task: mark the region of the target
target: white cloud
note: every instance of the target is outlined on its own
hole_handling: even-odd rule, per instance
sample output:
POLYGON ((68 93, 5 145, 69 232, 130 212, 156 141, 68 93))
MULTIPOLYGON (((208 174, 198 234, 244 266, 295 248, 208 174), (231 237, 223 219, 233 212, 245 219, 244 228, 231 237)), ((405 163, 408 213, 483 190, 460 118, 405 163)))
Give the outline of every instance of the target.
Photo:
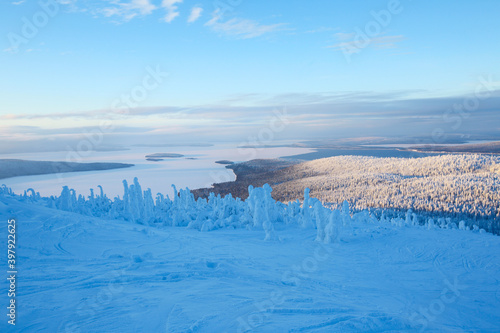
POLYGON ((162 6, 165 7, 170 7, 174 6, 178 3, 182 3, 184 1, 182 0, 163 0, 162 2, 162 6))
POLYGON ((190 23, 192 23, 196 21, 200 18, 203 11, 203 8, 197 6, 192 8, 191 13, 189 17, 187 22, 190 23))
POLYGON ((321 27, 319 28, 306 31, 306 33, 321 33, 328 32, 332 31, 339 30, 339 28, 323 27, 321 27))
POLYGON ((353 39, 355 37, 355 33, 346 33, 338 32, 340 33, 336 33, 335 36, 338 40, 343 41, 350 40, 348 39, 353 39))
POLYGON ((336 33, 335 36, 340 42, 328 47, 338 49, 348 54, 359 53, 363 49, 369 47, 376 49, 392 49, 397 48, 396 42, 397 43, 405 39, 403 35, 385 36, 381 36, 369 37, 365 35, 361 35, 354 33, 336 33))
POLYGON ((3 48, 3 52, 6 52, 14 54, 18 52, 19 50, 19 48, 14 46, 11 46, 11 47, 4 49, 3 48))
POLYGON ((132 9, 136 9, 140 11, 141 15, 147 15, 152 13, 156 8, 156 6, 151 3, 150 0, 133 0, 131 3, 131 7, 132 9))
POLYGON ((164 22, 171 23, 178 15, 179 17, 179 12, 169 10, 165 16, 164 20, 166 21, 164 22))
POLYGON ((225 22, 221 22, 222 15, 221 15, 219 10, 215 10, 212 15, 213 15, 212 19, 208 21, 205 25, 209 27, 216 32, 221 33, 243 39, 255 38, 268 33, 280 30, 284 24, 264 25, 252 20, 246 19, 234 18, 229 20, 225 22))
POLYGON ((372 41, 374 47, 378 49, 382 49, 397 48, 396 43, 401 41, 405 39, 403 35, 398 35, 394 36, 383 36, 375 38, 372 41))
POLYGON ((25 0, 22 0, 18 1, 12 2, 13 5, 19 5, 25 2, 25 0))
POLYGON ((219 8, 212 13, 212 18, 204 25, 208 26, 212 26, 213 25, 222 18, 222 13, 221 15, 219 8))
POLYGON ((179 15, 177 3, 181 4, 183 0, 163 0, 162 3, 162 7, 166 9, 167 13, 164 19, 167 23, 170 23, 179 15))
POLYGON ((107 17, 116 16, 122 17, 123 19, 127 21, 139 15, 143 16, 151 14, 157 7, 152 4, 150 0, 131 0, 130 2, 126 2, 113 1, 114 7, 107 7, 102 9, 102 13, 107 17))

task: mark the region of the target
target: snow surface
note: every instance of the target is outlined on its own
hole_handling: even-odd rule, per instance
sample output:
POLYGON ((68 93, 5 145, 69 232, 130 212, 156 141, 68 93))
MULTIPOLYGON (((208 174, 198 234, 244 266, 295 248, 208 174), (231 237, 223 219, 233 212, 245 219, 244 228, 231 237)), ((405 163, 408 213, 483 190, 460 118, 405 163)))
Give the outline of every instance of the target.
MULTIPOLYGON (((458 221, 449 221, 441 228, 433 221, 416 223, 417 216, 409 213, 406 219, 375 218, 364 212, 350 216, 347 203, 340 210, 330 211, 306 194, 303 207, 275 203, 269 199, 270 187, 256 188, 245 202, 229 198, 212 198, 212 204, 191 202, 187 191, 172 200, 164 198, 159 202, 165 214, 171 216, 160 221, 144 218, 152 215, 128 215, 124 198, 111 201, 103 195, 83 199, 69 207, 73 197, 68 189, 57 199, 38 198, 31 190, 24 196, 16 196, 6 189, 0 191, 0 215, 2 220, 17 218, 18 286, 18 319, 14 330, 5 319, 0 322, 0 332, 356 332, 361 331, 498 332, 500 325, 500 238, 491 234, 457 229, 458 221), (197 205, 206 209, 205 223, 212 215, 212 228, 198 228, 172 227, 174 220, 180 226, 189 225, 188 218, 197 205), (94 211, 70 212, 62 209, 80 210, 90 205, 94 211), (185 219, 171 217, 182 212, 183 206, 185 219), (95 202, 109 202, 105 209, 95 202), (112 219, 107 208, 118 218, 112 219), (46 207, 53 204, 59 209, 46 207)), ((148 190, 138 195, 137 183, 127 187, 129 203, 141 211, 154 211, 146 199, 148 190)), ((1 228, 0 237, 7 239, 7 227, 1 228)), ((2 304, 7 304, 7 293, 2 291, 2 304)), ((0 288, 7 290, 7 281, 3 278, 0 288)))

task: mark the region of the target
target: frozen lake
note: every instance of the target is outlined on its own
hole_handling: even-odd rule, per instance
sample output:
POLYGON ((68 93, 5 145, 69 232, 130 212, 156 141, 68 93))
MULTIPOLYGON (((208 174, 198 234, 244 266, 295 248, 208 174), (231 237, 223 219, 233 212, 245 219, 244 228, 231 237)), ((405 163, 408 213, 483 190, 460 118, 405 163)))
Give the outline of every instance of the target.
MULTIPOLYGON (((60 195, 63 186, 67 185, 79 194, 89 195, 91 187, 98 192, 97 186, 101 185, 108 196, 123 196, 123 179, 133 183, 134 177, 138 177, 143 189, 151 188, 153 193, 173 194, 172 183, 179 188, 189 187, 190 189, 209 187, 214 183, 233 181, 235 176, 232 170, 226 169, 224 165, 216 164, 217 160, 228 160, 236 162, 241 162, 257 158, 275 158, 283 156, 308 153, 313 150, 306 148, 238 148, 234 145, 217 145, 209 147, 133 147, 129 150, 123 151, 99 152, 91 152, 79 162, 107 162, 136 164, 130 168, 101 171, 80 172, 18 177, 1 179, 0 184, 4 184, 11 188, 17 193, 21 193, 28 188, 32 188, 43 196, 60 195), (166 158, 162 161, 156 162, 146 160, 145 156, 153 153, 171 153, 185 155, 178 158, 166 158)), ((67 152, 51 152, 49 153, 30 153, 4 154, 0 155, 0 159, 20 159, 42 161, 67 161, 67 152)))

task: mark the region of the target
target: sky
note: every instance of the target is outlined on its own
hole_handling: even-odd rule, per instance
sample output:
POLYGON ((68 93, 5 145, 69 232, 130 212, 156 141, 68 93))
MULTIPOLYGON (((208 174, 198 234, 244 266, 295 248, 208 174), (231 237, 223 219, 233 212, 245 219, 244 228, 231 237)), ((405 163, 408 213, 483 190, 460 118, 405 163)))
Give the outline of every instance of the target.
POLYGON ((343 1, 153 0, 13 0, 0 3, 0 140, 0 153, 34 143, 78 140, 86 130, 104 132, 106 144, 157 142, 243 140, 264 133, 276 140, 332 139, 365 136, 399 136, 432 137, 444 135, 479 138, 499 136, 500 60, 500 2, 494 0, 466 1, 419 1, 403 0, 343 1), (288 116, 281 126, 271 126, 278 112, 288 116))

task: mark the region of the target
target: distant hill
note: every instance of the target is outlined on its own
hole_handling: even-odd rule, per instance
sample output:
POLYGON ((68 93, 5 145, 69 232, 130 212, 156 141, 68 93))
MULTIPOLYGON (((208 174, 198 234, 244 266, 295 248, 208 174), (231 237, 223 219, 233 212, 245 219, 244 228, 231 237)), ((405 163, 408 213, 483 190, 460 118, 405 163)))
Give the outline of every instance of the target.
POLYGON ((134 166, 133 164, 113 163, 86 163, 64 162, 42 161, 34 161, 14 159, 0 159, 0 179, 22 176, 50 174, 87 171, 92 171, 107 170, 121 168, 125 168, 134 166))
POLYGON ((495 154, 500 154, 500 141, 495 142, 491 142, 478 144, 473 144, 447 145, 444 146, 440 145, 433 145, 417 146, 409 148, 411 150, 421 152, 438 152, 461 153, 481 153, 486 154, 490 153, 495 154))

